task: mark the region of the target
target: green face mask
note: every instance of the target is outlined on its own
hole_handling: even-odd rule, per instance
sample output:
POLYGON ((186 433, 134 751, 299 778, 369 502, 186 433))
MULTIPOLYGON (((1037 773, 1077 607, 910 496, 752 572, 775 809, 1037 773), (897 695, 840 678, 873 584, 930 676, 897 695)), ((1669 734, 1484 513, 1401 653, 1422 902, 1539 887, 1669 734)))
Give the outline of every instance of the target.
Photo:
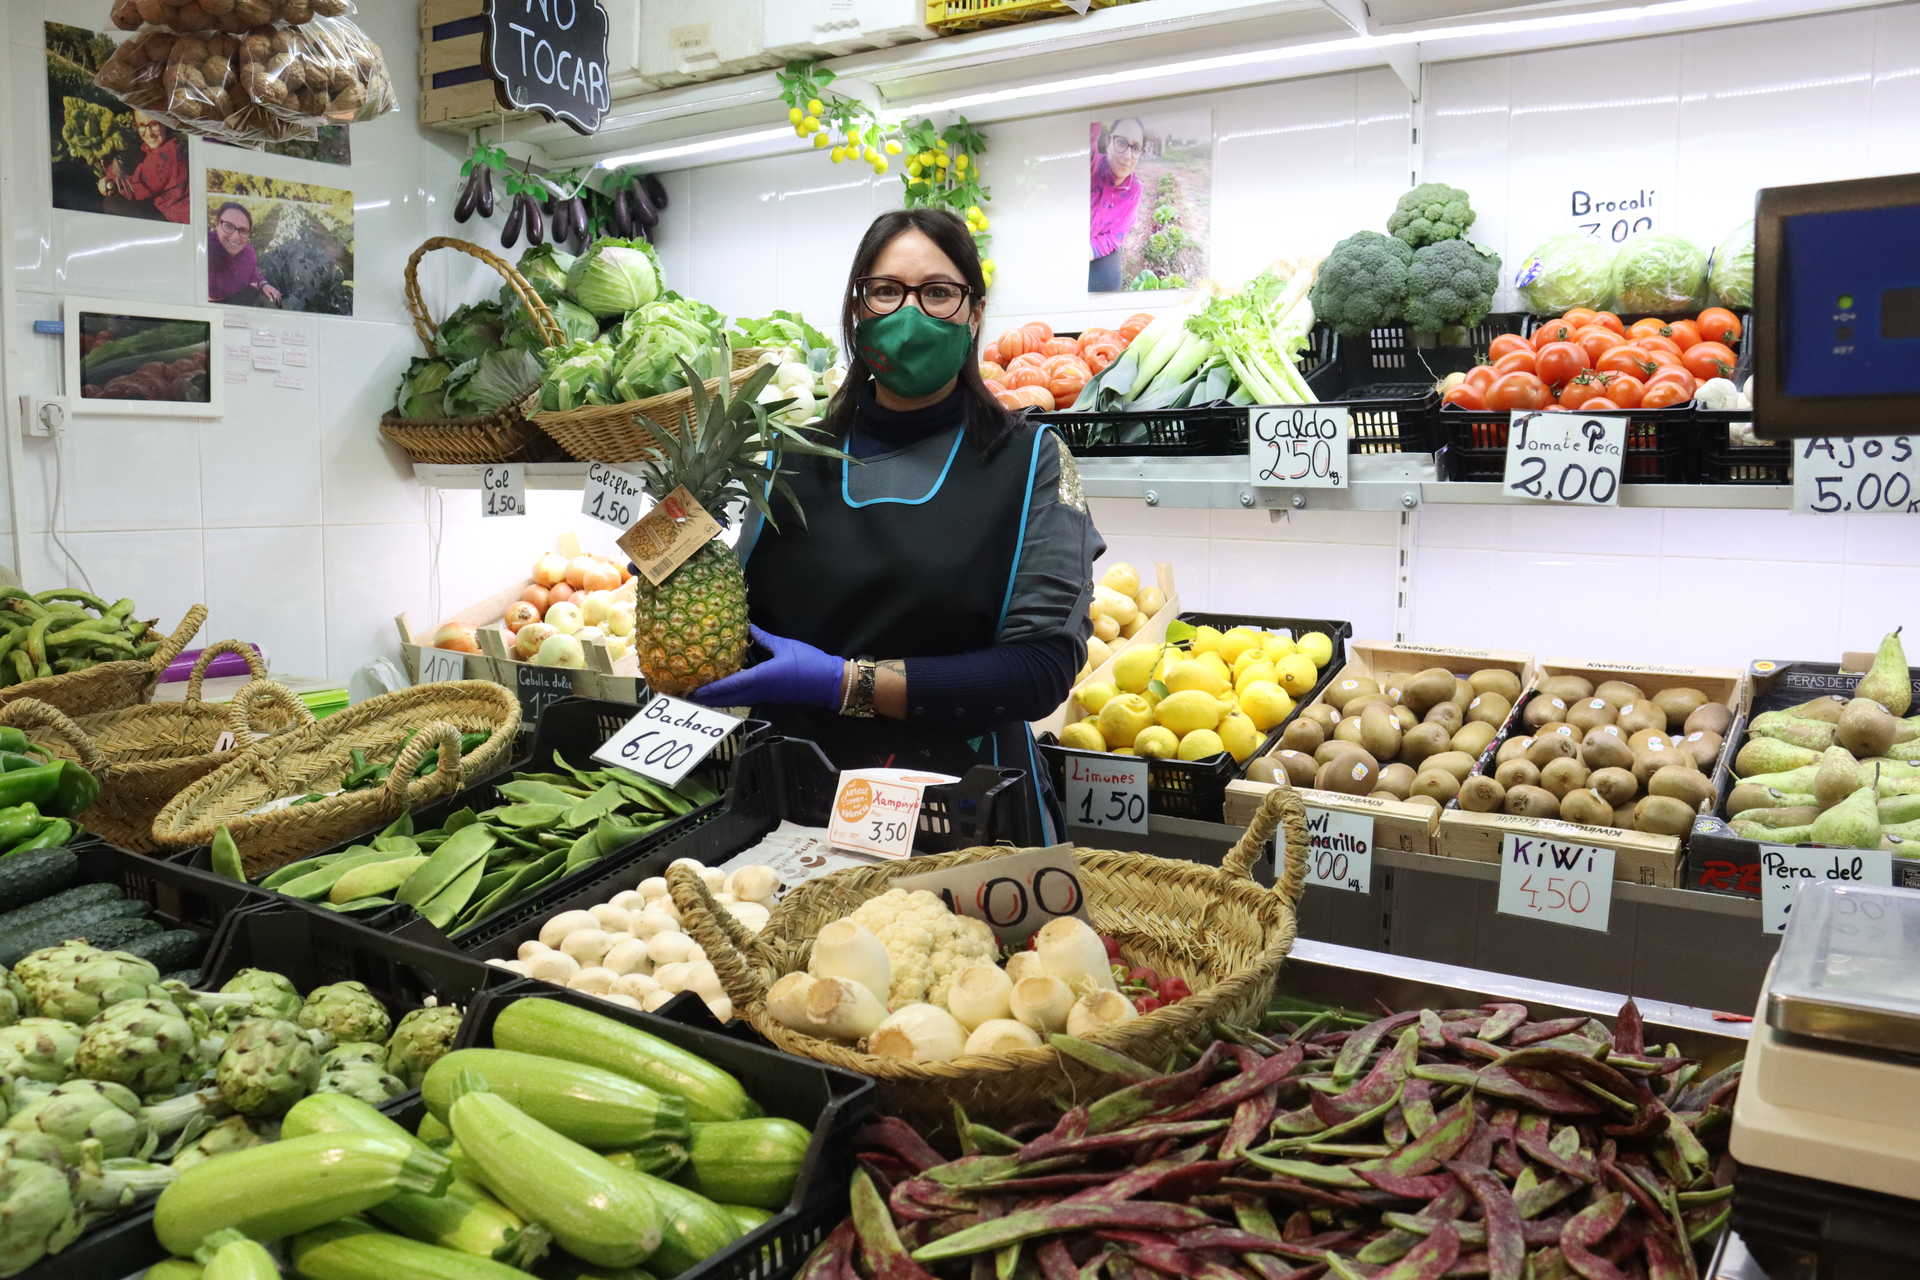
POLYGON ((893 312, 861 321, 854 331, 858 352, 878 383, 901 397, 916 398, 935 394, 959 373, 972 348, 973 334, 969 325, 930 318, 915 306, 905 304, 893 312))

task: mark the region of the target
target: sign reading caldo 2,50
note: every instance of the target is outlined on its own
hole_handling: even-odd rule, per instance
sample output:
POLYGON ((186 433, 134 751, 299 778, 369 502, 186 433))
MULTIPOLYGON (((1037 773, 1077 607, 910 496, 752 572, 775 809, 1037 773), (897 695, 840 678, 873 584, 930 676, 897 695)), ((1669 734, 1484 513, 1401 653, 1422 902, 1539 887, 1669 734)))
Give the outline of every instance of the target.
POLYGON ((1347 470, 1351 425, 1350 415, 1345 408, 1317 405, 1282 407, 1262 407, 1249 410, 1249 447, 1252 484, 1263 487, 1312 488, 1346 488, 1349 482, 1347 470))

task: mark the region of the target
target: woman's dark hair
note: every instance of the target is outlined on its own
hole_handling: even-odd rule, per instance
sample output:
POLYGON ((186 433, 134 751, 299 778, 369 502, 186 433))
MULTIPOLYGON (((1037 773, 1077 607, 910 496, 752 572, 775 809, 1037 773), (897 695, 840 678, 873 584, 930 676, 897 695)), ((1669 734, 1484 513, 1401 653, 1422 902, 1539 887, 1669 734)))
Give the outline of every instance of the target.
POLYGON ((254 226, 250 211, 243 205, 234 201, 228 201, 219 206, 215 213, 216 223, 222 215, 229 210, 239 211, 246 218, 249 230, 254 226))
MULTIPOLYGON (((842 304, 841 340, 848 356, 847 378, 827 409, 826 426, 835 437, 844 440, 853 426, 857 408, 874 379, 858 352, 854 333, 861 317, 856 282, 871 274, 874 262, 893 239, 906 231, 918 231, 927 236, 959 269, 962 282, 971 290, 969 318, 983 309, 986 286, 975 241, 962 219, 947 211, 922 207, 887 211, 876 218, 865 233, 855 253, 842 304)), ((968 357, 957 375, 965 401, 967 438, 983 456, 990 456, 1009 437, 1013 419, 986 388, 979 370, 979 338, 976 333, 968 357)))

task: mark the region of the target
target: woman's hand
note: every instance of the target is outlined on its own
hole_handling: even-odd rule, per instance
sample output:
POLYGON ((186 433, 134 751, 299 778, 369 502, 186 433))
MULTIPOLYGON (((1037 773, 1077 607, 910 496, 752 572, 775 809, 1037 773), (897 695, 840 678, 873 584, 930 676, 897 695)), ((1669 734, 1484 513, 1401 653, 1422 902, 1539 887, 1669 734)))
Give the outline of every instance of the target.
POLYGON ((695 690, 689 697, 705 705, 722 707, 763 705, 811 706, 838 711, 846 661, 801 641, 775 636, 755 626, 749 628, 753 642, 771 653, 767 659, 695 690))
POLYGON ((261 292, 270 303, 277 304, 281 301, 283 296, 282 292, 269 283, 262 283, 261 292))

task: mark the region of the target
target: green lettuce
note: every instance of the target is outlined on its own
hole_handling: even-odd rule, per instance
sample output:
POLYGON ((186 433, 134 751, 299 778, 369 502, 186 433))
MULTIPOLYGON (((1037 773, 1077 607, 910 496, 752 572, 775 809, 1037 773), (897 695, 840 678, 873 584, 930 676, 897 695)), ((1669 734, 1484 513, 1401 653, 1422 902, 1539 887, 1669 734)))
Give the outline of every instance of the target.
POLYGON ((1609 246, 1589 236, 1571 233, 1549 238, 1528 255, 1513 282, 1530 310, 1537 315, 1558 315, 1574 307, 1606 309, 1611 300, 1611 274, 1613 253, 1609 246))
POLYGON ((624 315, 653 301, 662 291, 662 274, 652 246, 645 241, 602 237, 575 260, 567 272, 566 292, 595 316, 602 319, 624 315))
POLYGON ((798 361, 820 370, 834 363, 838 354, 836 344, 823 333, 811 326, 799 312, 777 309, 765 317, 736 319, 731 337, 734 346, 739 348, 754 347, 781 349, 798 361), (822 351, 826 354, 816 365, 813 353, 822 351))
POLYGON ((612 387, 614 352, 610 344, 600 341, 577 341, 564 347, 549 349, 540 386, 540 408, 547 411, 565 411, 585 406, 615 403, 612 387))
MULTIPOLYGON (((599 322, 593 314, 563 294, 556 292, 549 295, 543 290, 543 299, 564 334, 560 346, 597 339, 600 332, 599 322)), ((548 346, 542 334, 516 297, 506 313, 506 324, 503 341, 507 345, 538 351, 548 346)))
POLYGON ((1615 255, 1612 272, 1613 290, 1618 310, 1636 315, 1672 315, 1697 310, 1705 285, 1707 254, 1691 242, 1678 236, 1644 233, 1627 239, 1615 255))
POLYGON ((446 414, 451 417, 470 417, 487 416, 515 403, 537 387, 541 378, 540 360, 532 353, 518 348, 501 348, 464 363, 453 370, 445 385, 446 414))
POLYGON ((1708 290, 1715 305, 1737 310, 1750 310, 1753 302, 1754 225, 1749 220, 1728 236, 1716 249, 1711 259, 1708 274, 1708 290))
POLYGON ((401 381, 396 398, 395 410, 403 418, 415 420, 444 417, 444 386, 453 371, 453 366, 447 359, 436 357, 416 357, 411 362, 401 381))
POLYGON ((457 364, 476 359, 500 346, 504 328, 501 308, 491 301, 460 307, 439 325, 438 354, 457 364))
MULTIPOLYGON (((545 298, 566 291, 569 270, 575 262, 574 256, 548 242, 526 249, 515 266, 519 273, 545 298)), ((511 310, 517 300, 517 295, 510 285, 502 284, 499 300, 503 309, 511 310)))

